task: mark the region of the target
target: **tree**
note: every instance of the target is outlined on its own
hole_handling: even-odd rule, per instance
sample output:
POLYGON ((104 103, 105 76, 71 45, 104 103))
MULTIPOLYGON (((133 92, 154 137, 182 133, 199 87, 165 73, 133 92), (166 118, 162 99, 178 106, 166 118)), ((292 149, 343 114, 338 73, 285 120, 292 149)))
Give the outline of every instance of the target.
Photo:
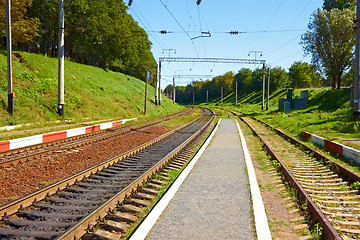
POLYGON ((304 88, 308 87, 319 86, 321 82, 321 77, 320 73, 316 71, 316 67, 313 65, 305 62, 297 61, 290 66, 289 73, 290 80, 294 83, 296 89, 297 88, 304 88))
POLYGON ((355 12, 350 9, 345 9, 341 10, 334 8, 329 11, 325 10, 319 10, 312 15, 312 19, 308 26, 309 30, 303 35, 301 41, 305 54, 310 54, 312 57, 312 63, 319 69, 323 69, 326 75, 331 81, 332 88, 340 88, 343 75, 346 70, 350 68, 353 60, 353 48, 355 44, 355 35, 353 29, 354 26, 355 12))
MULTIPOLYGON (((32 0, 19 0, 17 1, 12 1, 11 11, 12 25, 12 44, 15 46, 33 41, 34 37, 38 35, 38 26, 39 22, 37 18, 27 18, 26 14, 28 6, 32 4, 32 0)), ((6 20, 5 22, 6 14, 6 0, 0 0, 0 37, 6 37, 6 20)))
MULTIPOLYGON (((73 0, 69 1, 65 1, 65 42, 66 56, 72 60, 77 62, 109 69, 131 75, 144 80, 144 74, 146 70, 152 70, 155 77, 156 62, 151 52, 151 43, 146 32, 135 22, 131 15, 126 12, 127 8, 123 1, 113 0, 73 0)), ((40 21, 39 31, 39 35, 36 40, 41 52, 45 55, 49 55, 55 57, 57 55, 58 17, 58 0, 32 0, 33 3, 29 10, 29 16, 34 17, 38 17, 40 21)))
POLYGON ((221 87, 223 87, 223 90, 224 96, 232 92, 232 84, 234 79, 234 75, 233 72, 228 72, 221 76, 220 76, 213 78, 213 82, 215 85, 217 89, 219 94, 218 96, 220 96, 221 91, 221 87))
POLYGON ((248 68, 242 68, 234 77, 233 89, 235 92, 235 83, 237 80, 238 84, 238 92, 241 93, 245 93, 251 84, 252 80, 252 71, 248 68))
POLYGON ((324 0, 323 9, 329 11, 332 9, 336 8, 340 10, 342 10, 345 8, 349 8, 353 10, 355 10, 356 4, 356 0, 324 0))
POLYGON ((288 82, 289 84, 289 76, 285 69, 281 67, 276 67, 271 69, 271 78, 270 76, 271 82, 270 87, 270 91, 274 91, 282 87, 285 87, 288 82))

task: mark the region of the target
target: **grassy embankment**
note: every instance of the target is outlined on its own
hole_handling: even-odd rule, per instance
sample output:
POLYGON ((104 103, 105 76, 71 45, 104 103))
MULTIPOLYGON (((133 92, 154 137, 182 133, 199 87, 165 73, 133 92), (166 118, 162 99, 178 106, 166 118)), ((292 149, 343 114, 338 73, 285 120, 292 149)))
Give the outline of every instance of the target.
MULTIPOLYGON (((255 116, 293 136, 300 136, 302 131, 307 131, 332 140, 338 141, 356 148, 360 148, 358 144, 353 144, 351 139, 360 139, 360 123, 352 121, 352 108, 350 105, 350 89, 346 88, 338 90, 336 89, 323 88, 319 89, 307 89, 309 92, 309 105, 301 109, 292 109, 289 115, 282 112, 278 111, 278 99, 282 98, 286 98, 286 91, 282 89, 271 94, 269 103, 270 103, 269 111, 261 111, 262 93, 254 93, 247 95, 239 96, 238 107, 234 107, 235 98, 234 93, 223 99, 223 107, 239 111, 246 114, 251 114, 255 116)), ((305 89, 295 89, 294 97, 300 97, 300 92, 305 89)), ((219 99, 211 105, 221 106, 219 99)))
MULTIPOLYGON (((286 97, 286 91, 282 89, 271 94, 269 110, 265 111, 261 110, 262 93, 255 93, 244 96, 239 96, 238 107, 234 107, 235 99, 234 95, 230 95, 224 98, 222 107, 219 100, 209 105, 215 108, 222 108, 234 110, 246 114, 251 114, 290 135, 302 141, 305 141, 301 136, 302 131, 306 131, 360 150, 360 123, 352 121, 353 110, 350 104, 350 88, 338 89, 321 88, 323 89, 309 89, 309 105, 301 109, 294 109, 288 114, 278 111, 278 99, 286 97)), ((310 140, 305 143, 320 152, 336 162, 342 164, 360 174, 360 166, 338 154, 329 152, 323 148, 313 144, 310 140)), ((300 92, 305 89, 296 89, 294 95, 296 97, 300 97, 300 92)), ((224 111, 219 109, 220 114, 227 116, 229 114, 224 111)))
POLYGON ((47 126, 52 125, 64 125, 64 121, 57 120, 71 120, 66 122, 74 123, 87 122, 97 120, 120 119, 134 117, 141 119, 167 114, 179 111, 184 107, 176 105, 173 105, 172 101, 163 96, 161 106, 156 106, 154 102, 155 88, 148 86, 147 116, 143 116, 144 102, 144 92, 145 82, 127 75, 103 69, 76 63, 69 61, 65 61, 65 118, 59 117, 57 113, 57 58, 49 58, 41 55, 22 52, 15 52, 13 62, 13 71, 15 99, 15 111, 14 116, 10 116, 7 112, 7 75, 6 52, 0 49, 0 126, 31 123, 36 125, 24 126, 22 129, 47 126))

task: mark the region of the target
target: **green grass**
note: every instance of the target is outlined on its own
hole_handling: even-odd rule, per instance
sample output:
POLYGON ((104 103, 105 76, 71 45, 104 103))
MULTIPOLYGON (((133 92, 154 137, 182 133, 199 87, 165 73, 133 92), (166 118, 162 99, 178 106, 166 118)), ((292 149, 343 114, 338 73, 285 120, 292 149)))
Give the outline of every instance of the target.
MULTIPOLYGON (((234 110, 246 114, 250 114, 274 126, 291 135, 299 138, 302 131, 307 131, 312 133, 344 144, 359 149, 359 145, 353 144, 351 140, 360 138, 360 123, 352 121, 353 108, 350 105, 350 88, 339 89, 321 88, 311 88, 309 89, 295 89, 294 94, 295 98, 299 98, 301 90, 308 90, 309 96, 309 105, 301 109, 292 109, 289 115, 282 112, 278 111, 278 100, 286 97, 286 90, 282 89, 274 92, 270 95, 269 110, 261 110, 262 100, 262 96, 261 92, 255 92, 245 95, 239 95, 238 100, 238 106, 235 106, 235 94, 231 94, 224 99, 223 108, 234 110)), ((219 107, 220 99, 211 104, 219 107)))
MULTIPOLYGON (((161 106, 155 106, 154 101, 155 91, 153 87, 148 87, 147 110, 147 117, 143 116, 144 102, 144 90, 145 82, 127 75, 99 68, 76 63, 69 61, 65 61, 65 119, 70 119, 72 123, 85 121, 108 119, 113 118, 118 119, 134 117, 144 118, 167 114, 178 111, 184 108, 178 105, 174 105, 172 101, 163 96, 161 106)), ((49 122, 56 124, 56 120, 64 120, 57 113, 57 58, 50 58, 36 54, 31 54, 24 52, 15 52, 13 62, 13 77, 15 97, 15 109, 14 116, 10 116, 7 112, 7 68, 5 50, 0 50, 0 126, 16 124, 33 123, 37 126, 44 126, 49 124, 49 122)))

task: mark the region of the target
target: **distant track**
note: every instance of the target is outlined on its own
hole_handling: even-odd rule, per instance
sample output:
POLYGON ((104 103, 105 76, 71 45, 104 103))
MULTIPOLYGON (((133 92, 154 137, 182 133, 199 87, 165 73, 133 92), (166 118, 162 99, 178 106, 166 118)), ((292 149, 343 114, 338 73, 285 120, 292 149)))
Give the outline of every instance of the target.
MULTIPOLYGON (((120 204, 124 200, 128 199, 129 195, 141 186, 155 173, 164 168, 172 168, 178 165, 178 161, 172 162, 170 166, 166 164, 176 156, 211 123, 214 117, 214 113, 204 108, 204 114, 191 122, 165 134, 134 149, 81 172, 29 195, 1 207, 0 212, 2 219, 0 223, 0 239, 78 239, 82 236, 93 226, 119 204, 125 208, 127 203, 120 204)), ((160 181, 152 180, 148 184, 147 192, 138 195, 145 197, 155 191, 149 188, 158 186, 160 181)), ((129 214, 117 214, 117 217, 133 219, 129 214)), ((136 204, 144 204, 144 200, 138 199, 136 204)), ((129 211, 135 211, 137 207, 130 207, 129 211)))
POLYGON ((119 126, 108 129, 102 130, 81 135, 62 139, 35 145, 11 150, 0 152, 0 168, 13 164, 31 159, 35 159, 40 157, 52 154, 56 154, 72 149, 80 147, 85 145, 89 145, 94 143, 119 136, 133 131, 142 129, 153 126, 170 119, 176 117, 183 115, 188 114, 194 111, 194 108, 189 108, 180 112, 168 115, 158 118, 147 120, 151 122, 144 125, 136 126, 137 123, 133 123, 119 126))
POLYGON ((285 183, 289 184, 296 189, 299 194, 302 201, 306 203, 308 211, 312 216, 324 229, 324 233, 327 239, 360 239, 360 198, 359 191, 350 189, 350 184, 360 180, 360 176, 348 169, 332 161, 316 151, 308 147, 277 129, 252 117, 240 117, 252 130, 256 136, 260 138, 271 157, 280 163, 279 171, 283 174, 285 183))

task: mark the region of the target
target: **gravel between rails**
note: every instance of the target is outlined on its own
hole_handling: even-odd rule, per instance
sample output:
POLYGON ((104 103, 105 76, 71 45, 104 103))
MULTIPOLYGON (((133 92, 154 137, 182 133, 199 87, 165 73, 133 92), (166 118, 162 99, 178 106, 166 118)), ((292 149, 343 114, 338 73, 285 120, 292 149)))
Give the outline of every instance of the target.
POLYGON ((45 156, 35 161, 29 161, 17 164, 14 166, 0 168, 0 205, 4 204, 23 196, 78 172, 103 161, 111 157, 119 154, 148 141, 170 130, 170 127, 158 126, 154 126, 144 130, 131 132, 127 134, 114 138, 99 142, 94 145, 85 146, 84 148, 79 148, 54 154, 49 156, 45 156))

